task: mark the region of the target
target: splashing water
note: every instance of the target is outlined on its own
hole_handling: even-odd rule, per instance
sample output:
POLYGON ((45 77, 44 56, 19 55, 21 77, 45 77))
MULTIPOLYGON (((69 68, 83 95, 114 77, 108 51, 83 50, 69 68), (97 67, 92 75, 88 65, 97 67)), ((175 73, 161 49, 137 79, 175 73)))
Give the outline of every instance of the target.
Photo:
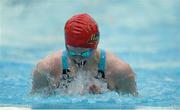
POLYGON ((90 73, 92 72, 80 70, 76 73, 76 76, 73 81, 72 81, 69 83, 67 88, 58 88, 54 91, 56 91, 56 94, 60 94, 73 95, 82 94, 80 95, 88 94, 89 92, 89 88, 93 85, 94 85, 100 89, 100 93, 103 93, 108 91, 107 87, 107 83, 104 81, 103 80, 94 78, 92 74, 90 73))
MULTIPOLYGON (((180 107, 180 82, 179 77, 180 69, 180 47, 178 44, 180 43, 179 30, 179 0, 146 0, 136 1, 106 0, 102 2, 102 0, 94 1, 76 0, 80 2, 69 2, 66 0, 57 1, 59 0, 39 0, 38 2, 34 0, 29 1, 25 0, 0 0, 0 5, 1 9, 0 13, 0 24, 1 28, 0 41, 0 105, 27 105, 33 108, 82 108, 98 108, 105 109, 112 108, 116 109, 123 108, 130 108, 135 109, 139 106, 160 107, 180 107), (65 49, 64 45, 64 34, 63 30, 66 20, 73 15, 82 12, 86 12, 93 16, 98 23, 100 28, 101 38, 99 45, 100 48, 106 49, 115 54, 122 59, 130 64, 136 74, 137 89, 139 93, 139 97, 122 96, 113 91, 102 94, 90 95, 92 94, 82 95, 53 95, 45 97, 40 94, 28 97, 28 94, 31 89, 32 81, 31 72, 38 61, 50 53, 57 51, 60 49, 65 49)), ((85 85, 89 83, 92 84, 97 79, 89 80, 91 79, 86 80, 87 76, 83 72, 79 72, 74 81, 70 83, 67 94, 72 94, 79 93, 80 90, 87 89, 85 85)), ((96 84, 105 84, 97 80, 96 84)), ((57 93, 61 94, 61 91, 57 89, 57 93)))

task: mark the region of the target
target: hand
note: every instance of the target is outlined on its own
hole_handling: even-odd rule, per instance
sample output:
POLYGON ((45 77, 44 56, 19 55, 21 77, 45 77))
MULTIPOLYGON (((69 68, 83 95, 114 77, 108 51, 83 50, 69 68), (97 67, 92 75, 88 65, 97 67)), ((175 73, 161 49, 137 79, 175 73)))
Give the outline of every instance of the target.
POLYGON ((89 88, 89 93, 92 94, 100 94, 101 92, 101 91, 100 87, 97 86, 93 84, 93 86, 92 84, 89 88))

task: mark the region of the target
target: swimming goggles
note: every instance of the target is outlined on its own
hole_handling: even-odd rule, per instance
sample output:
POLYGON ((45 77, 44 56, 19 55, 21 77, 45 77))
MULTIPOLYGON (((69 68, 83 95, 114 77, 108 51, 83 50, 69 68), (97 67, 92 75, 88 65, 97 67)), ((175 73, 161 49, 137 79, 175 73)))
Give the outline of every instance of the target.
POLYGON ((72 57, 77 56, 81 56, 87 58, 91 56, 93 52, 93 49, 90 49, 81 53, 78 53, 72 50, 67 50, 69 55, 70 56, 72 57))

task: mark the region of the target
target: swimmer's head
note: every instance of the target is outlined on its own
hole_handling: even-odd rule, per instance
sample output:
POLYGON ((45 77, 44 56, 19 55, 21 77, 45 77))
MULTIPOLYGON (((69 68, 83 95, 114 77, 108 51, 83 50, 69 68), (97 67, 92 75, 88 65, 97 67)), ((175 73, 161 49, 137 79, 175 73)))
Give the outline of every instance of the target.
POLYGON ((65 41, 66 47, 68 54, 73 60, 76 64, 80 65, 84 65, 86 63, 87 59, 91 57, 94 51, 97 47, 99 42, 99 32, 97 24, 93 18, 90 15, 86 14, 80 14, 76 15, 71 18, 66 22, 64 30, 65 30, 65 41))
POLYGON ((99 42, 99 32, 97 24, 93 18, 90 15, 86 14, 79 14, 72 17, 66 22, 64 30, 65 30, 65 41, 66 45, 69 45, 74 47, 89 48, 93 48, 93 49, 97 48, 97 46, 99 42))

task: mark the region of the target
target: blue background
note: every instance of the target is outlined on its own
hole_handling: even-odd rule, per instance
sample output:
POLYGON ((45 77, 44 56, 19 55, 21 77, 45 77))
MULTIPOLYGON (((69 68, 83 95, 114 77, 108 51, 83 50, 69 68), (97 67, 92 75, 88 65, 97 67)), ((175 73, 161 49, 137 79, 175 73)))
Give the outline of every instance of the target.
POLYGON ((5 105, 9 106, 14 105, 26 105, 35 108, 136 108, 145 106, 160 107, 180 107, 180 51, 180 30, 179 32, 180 24, 179 20, 180 0, 106 0, 1 0, 0 3, 0 89, 0 105, 5 105), (29 96, 32 78, 31 73, 36 64, 39 60, 52 53, 64 48, 64 23, 73 15, 79 13, 88 13, 97 21, 100 31, 100 42, 99 47, 110 51, 120 58, 131 65, 136 74, 137 85, 139 93, 139 97, 125 96, 119 96, 116 92, 111 92, 99 95, 71 96, 63 96, 59 95, 55 96, 45 96, 41 95, 33 96, 29 96))

